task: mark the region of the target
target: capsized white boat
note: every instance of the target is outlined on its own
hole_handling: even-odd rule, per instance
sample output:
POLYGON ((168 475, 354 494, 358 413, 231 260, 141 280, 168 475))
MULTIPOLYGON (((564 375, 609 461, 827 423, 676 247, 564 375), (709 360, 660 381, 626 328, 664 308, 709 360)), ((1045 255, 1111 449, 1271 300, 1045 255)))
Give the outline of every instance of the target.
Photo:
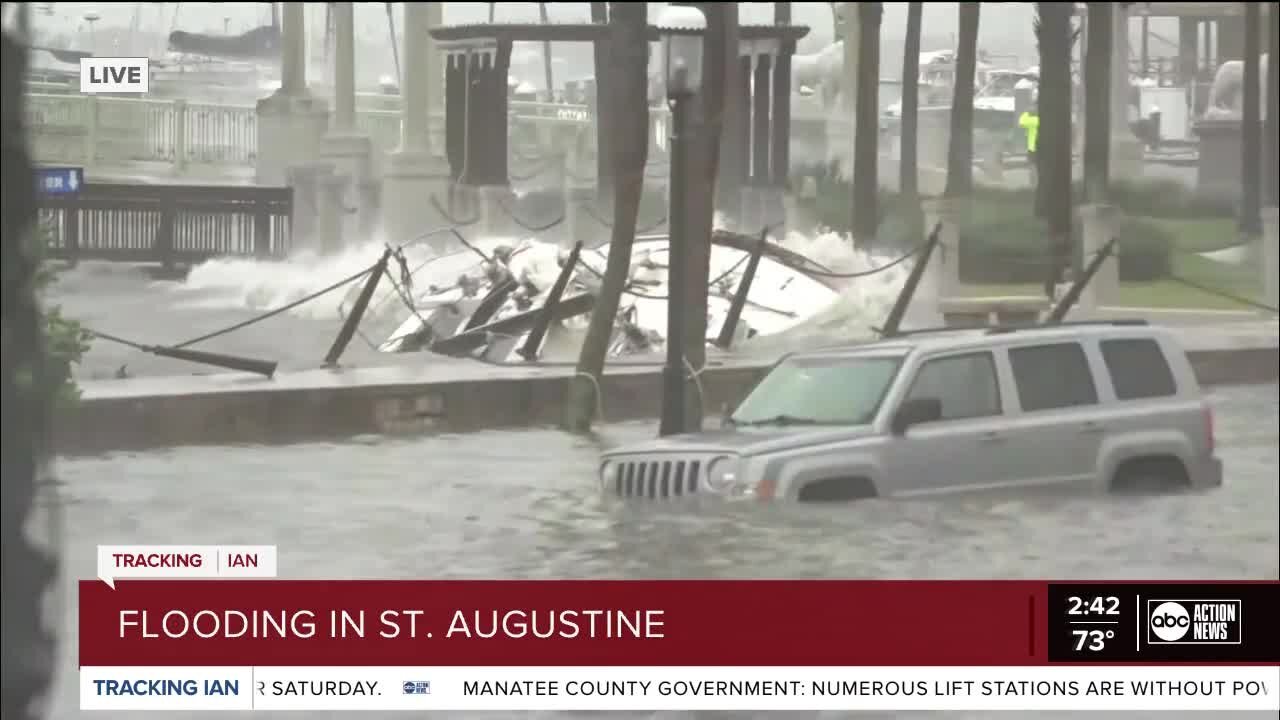
MULTIPOLYGON (((465 251, 440 258, 414 275, 413 285, 426 290, 413 294, 411 311, 404 302, 405 319, 378 348, 385 353, 425 351, 497 361, 517 360, 570 253, 554 243, 527 240, 517 245, 496 248, 487 262, 475 251, 465 251)), ((734 343, 750 337, 772 335, 792 328, 832 305, 839 296, 839 280, 831 278, 832 270, 780 246, 769 244, 762 255, 734 334, 734 343)), ((634 242, 629 280, 621 302, 609 353, 612 357, 662 351, 666 332, 668 243, 666 236, 641 236, 634 242)), ((758 239, 717 231, 711 249, 707 330, 709 342, 718 337, 758 239)), ((551 333, 584 328, 606 269, 608 245, 581 251, 577 267, 570 275, 551 325, 551 333)))

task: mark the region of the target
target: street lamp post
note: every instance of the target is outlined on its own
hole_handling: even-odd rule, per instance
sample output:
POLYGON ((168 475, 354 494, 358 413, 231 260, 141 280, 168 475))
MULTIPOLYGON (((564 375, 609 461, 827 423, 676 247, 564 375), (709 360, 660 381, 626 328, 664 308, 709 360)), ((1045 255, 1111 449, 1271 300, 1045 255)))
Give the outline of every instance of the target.
POLYGON ((656 23, 662 39, 662 51, 668 102, 672 118, 669 194, 668 306, 666 340, 666 360, 663 372, 663 406, 659 435, 677 434, 685 431, 685 357, 684 315, 688 307, 686 291, 688 233, 687 220, 688 147, 691 139, 688 119, 690 102, 699 92, 702 80, 703 42, 706 20, 702 12, 695 7, 667 5, 659 15, 656 23))

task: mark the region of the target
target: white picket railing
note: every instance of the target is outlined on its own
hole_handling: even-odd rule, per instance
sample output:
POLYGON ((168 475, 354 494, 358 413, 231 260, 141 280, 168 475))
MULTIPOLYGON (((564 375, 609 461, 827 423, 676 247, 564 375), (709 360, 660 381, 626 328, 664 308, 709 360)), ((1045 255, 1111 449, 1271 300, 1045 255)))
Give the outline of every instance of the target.
MULTIPOLYGON (((257 153, 257 118, 254 106, 202 103, 183 100, 158 100, 41 92, 26 95, 27 119, 37 163, 79 163, 89 167, 144 162, 170 163, 180 172, 193 165, 213 167, 253 167, 257 153)), ((512 125, 527 124, 546 130, 580 128, 592 122, 587 106, 515 101, 511 102, 512 125)), ((370 137, 376 152, 390 152, 400 143, 400 114, 390 99, 382 103, 362 102, 357 111, 357 126, 370 137)), ((650 114, 656 148, 665 149, 669 122, 667 108, 654 108, 650 114)), ((432 122, 441 126, 443 118, 437 117, 432 122)))

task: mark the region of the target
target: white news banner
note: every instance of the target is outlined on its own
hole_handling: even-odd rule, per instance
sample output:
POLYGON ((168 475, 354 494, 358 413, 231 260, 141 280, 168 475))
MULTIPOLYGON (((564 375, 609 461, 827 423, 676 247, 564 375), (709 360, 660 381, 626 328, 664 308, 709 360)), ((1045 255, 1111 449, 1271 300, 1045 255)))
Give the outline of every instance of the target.
POLYGON ((513 711, 704 710, 736 711, 757 710, 1012 710, 1183 711, 1280 710, 1280 667, 1177 666, 1032 667, 392 667, 82 667, 80 674, 81 710, 292 710, 315 711, 397 710, 509 710, 513 711))
POLYGON ((217 545, 98 545, 97 550, 97 577, 113 589, 115 579, 174 578, 274 578, 277 574, 277 547, 270 546, 217 545))

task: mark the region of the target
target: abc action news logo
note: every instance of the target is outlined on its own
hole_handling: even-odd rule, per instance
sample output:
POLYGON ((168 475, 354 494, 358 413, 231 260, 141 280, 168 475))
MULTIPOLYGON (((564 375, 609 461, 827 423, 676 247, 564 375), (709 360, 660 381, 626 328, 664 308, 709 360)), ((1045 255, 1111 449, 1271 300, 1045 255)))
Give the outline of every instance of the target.
POLYGON ((1169 600, 1147 599, 1147 644, 1211 645, 1238 645, 1242 643, 1242 602, 1238 600, 1169 600))
POLYGON ((149 59, 145 57, 85 57, 80 59, 80 93, 125 93, 144 94, 149 92, 150 74, 149 59))

